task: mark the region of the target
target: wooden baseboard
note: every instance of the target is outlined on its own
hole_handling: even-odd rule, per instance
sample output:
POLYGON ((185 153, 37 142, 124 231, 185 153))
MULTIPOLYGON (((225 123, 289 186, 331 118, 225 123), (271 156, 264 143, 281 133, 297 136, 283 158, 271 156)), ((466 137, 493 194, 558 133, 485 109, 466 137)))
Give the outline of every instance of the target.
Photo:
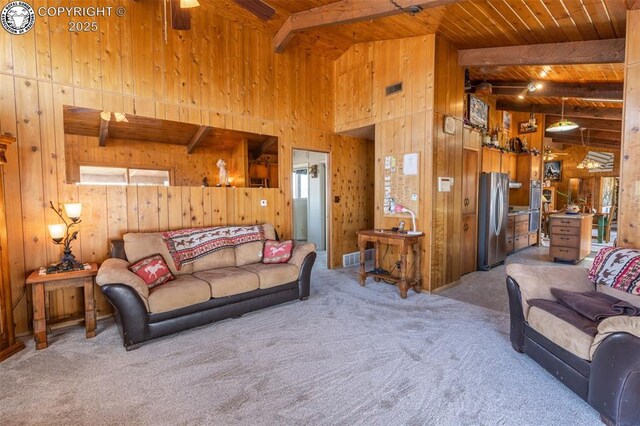
POLYGON ((1 362, 13 355, 21 350, 25 348, 25 344, 21 341, 18 340, 12 345, 1 351, 0 352, 0 362, 1 362))

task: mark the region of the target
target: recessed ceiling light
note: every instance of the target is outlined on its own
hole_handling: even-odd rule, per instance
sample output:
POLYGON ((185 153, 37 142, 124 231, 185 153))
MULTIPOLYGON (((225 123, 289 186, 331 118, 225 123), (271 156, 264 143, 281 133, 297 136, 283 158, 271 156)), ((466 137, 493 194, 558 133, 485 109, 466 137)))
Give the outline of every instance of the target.
POLYGON ((538 81, 535 85, 536 89, 541 89, 543 88, 543 84, 539 82, 538 81))

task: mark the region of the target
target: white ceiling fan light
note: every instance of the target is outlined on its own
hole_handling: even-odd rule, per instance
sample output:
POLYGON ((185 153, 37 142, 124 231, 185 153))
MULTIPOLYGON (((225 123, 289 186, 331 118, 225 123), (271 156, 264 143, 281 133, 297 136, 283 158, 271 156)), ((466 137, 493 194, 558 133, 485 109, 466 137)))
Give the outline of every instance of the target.
POLYGON ((573 130, 580 126, 576 123, 564 118, 564 102, 566 98, 562 98, 561 120, 557 122, 551 124, 546 130, 548 132, 554 133, 558 132, 562 132, 566 131, 573 130))
POLYGON ((199 4, 198 0, 180 0, 180 7, 183 8, 192 8, 200 6, 200 2, 199 4))

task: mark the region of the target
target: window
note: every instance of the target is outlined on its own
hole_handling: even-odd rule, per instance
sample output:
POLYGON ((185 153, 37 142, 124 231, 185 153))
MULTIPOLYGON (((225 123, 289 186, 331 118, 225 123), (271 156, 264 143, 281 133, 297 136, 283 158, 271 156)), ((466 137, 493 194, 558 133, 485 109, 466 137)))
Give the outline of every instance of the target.
POLYGON ((308 171, 306 167, 304 168, 294 169, 293 176, 293 195, 294 199, 308 198, 308 171))
POLYGON ((87 185, 125 185, 170 186, 170 174, 168 170, 139 169, 116 167, 86 166, 80 166, 80 184, 87 185))

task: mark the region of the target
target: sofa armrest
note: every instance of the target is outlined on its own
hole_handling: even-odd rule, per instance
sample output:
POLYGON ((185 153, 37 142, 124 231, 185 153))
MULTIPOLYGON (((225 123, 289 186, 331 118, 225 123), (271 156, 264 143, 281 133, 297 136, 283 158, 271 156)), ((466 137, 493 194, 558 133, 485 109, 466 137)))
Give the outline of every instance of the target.
POLYGON ((606 338, 615 333, 627 333, 640 339, 640 317, 633 317, 621 315, 607 318, 600 322, 598 326, 598 332, 591 347, 590 353, 592 360, 598 348, 606 338))
POLYGON ((528 317, 529 307, 528 300, 535 299, 543 299, 556 301, 556 299, 551 293, 551 288, 559 288, 564 290, 577 292, 594 291, 595 285, 587 277, 588 270, 584 268, 572 266, 538 266, 518 264, 509 264, 506 269, 507 275, 517 283, 521 293, 523 314, 525 319, 528 317))
POLYGON ((640 317, 630 317, 618 316, 606 319, 600 323, 592 351, 592 357, 589 382, 588 403, 600 412, 602 418, 607 424, 626 425, 635 425, 640 424, 640 411, 637 407, 640 403, 640 317))
POLYGON ((129 263, 125 260, 114 258, 108 258, 100 267, 96 279, 96 283, 100 286, 108 284, 123 284, 128 286, 135 290, 140 296, 144 303, 148 308, 148 302, 149 290, 142 278, 132 272, 128 269, 129 263))
POLYGON ((304 260, 309 253, 315 252, 316 248, 315 244, 311 243, 303 243, 301 244, 296 244, 294 245, 291 257, 288 263, 296 265, 300 270, 304 260))
POLYGON ((131 286, 123 284, 105 284, 101 286, 102 292, 114 308, 117 321, 120 326, 124 346, 128 350, 135 348, 137 344, 150 338, 148 305, 146 305, 139 293, 134 290, 131 286))

